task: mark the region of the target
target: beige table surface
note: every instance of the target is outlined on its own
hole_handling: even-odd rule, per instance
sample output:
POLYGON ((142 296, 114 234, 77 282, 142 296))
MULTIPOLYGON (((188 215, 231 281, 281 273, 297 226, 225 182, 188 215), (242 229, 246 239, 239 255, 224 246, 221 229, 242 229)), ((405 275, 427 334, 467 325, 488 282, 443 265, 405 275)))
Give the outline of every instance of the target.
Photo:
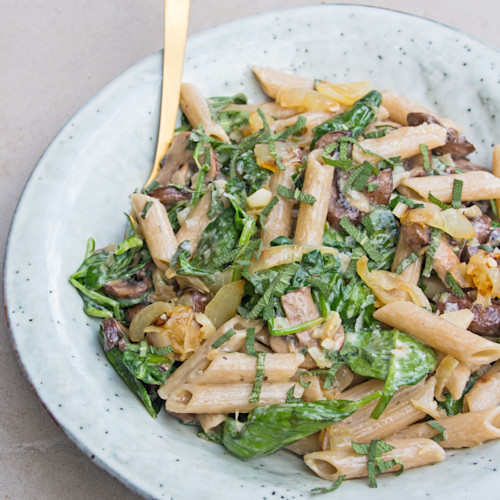
MULTIPOLYGON (((0 0, 0 256, 4 256, 9 226, 19 197, 30 173, 49 142, 70 117, 95 93, 111 80, 138 61, 162 47, 163 1, 157 0, 0 0)), ((0 499, 130 499, 138 497, 86 458, 52 421, 23 376, 10 340, 5 316, 0 315, 0 499)), ((495 46, 500 48, 500 4, 495 0, 378 0, 363 3, 412 13, 439 21, 464 31, 495 46)), ((192 0, 189 33, 193 33, 244 16, 284 7, 331 2, 298 0, 192 0)), ((345 1, 337 3, 361 3, 345 1)))

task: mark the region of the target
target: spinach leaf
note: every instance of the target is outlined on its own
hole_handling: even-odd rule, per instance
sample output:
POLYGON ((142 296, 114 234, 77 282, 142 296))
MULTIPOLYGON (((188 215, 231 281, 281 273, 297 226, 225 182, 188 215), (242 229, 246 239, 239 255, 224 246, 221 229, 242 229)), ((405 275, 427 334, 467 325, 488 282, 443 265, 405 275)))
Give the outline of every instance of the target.
POLYGON ((249 195, 258 190, 271 175, 271 171, 263 168, 258 165, 253 151, 248 151, 240 155, 236 163, 236 170, 241 177, 246 182, 247 186, 246 193, 249 195))
POLYGON ((437 361, 437 357, 434 351, 409 335, 397 330, 375 330, 369 331, 347 332, 344 347, 341 352, 342 357, 354 372, 364 376, 385 380, 382 396, 372 414, 372 418, 378 418, 394 395, 397 389, 405 385, 413 385, 417 383, 427 374, 435 370, 437 361))
POLYGON ((133 299, 122 299, 109 296, 101 290, 106 283, 116 280, 133 279, 151 260, 149 252, 143 245, 143 241, 136 234, 133 226, 129 219, 129 236, 122 241, 114 249, 112 246, 96 251, 94 239, 90 238, 87 244, 87 251, 83 262, 69 278, 70 283, 75 287, 82 297, 84 304, 83 308, 86 314, 101 318, 114 317, 119 320, 125 320, 125 308, 143 302, 151 290, 151 286, 140 297, 133 299))
POLYGON ((311 144, 311 151, 318 139, 328 132, 340 130, 350 130, 353 138, 359 137, 363 131, 374 119, 377 111, 382 101, 382 96, 378 91, 373 90, 354 103, 350 109, 319 125, 314 128, 314 138, 311 144))
MULTIPOLYGON (((155 418, 163 405, 163 401, 159 397, 156 391, 154 391, 150 394, 143 383, 133 374, 131 373, 124 360, 125 353, 123 353, 118 347, 114 347, 106 351, 105 352, 106 356, 113 367, 118 374, 126 384, 137 396, 142 402, 151 416, 155 418)), ((104 350, 104 335, 102 327, 99 334, 99 338, 101 346, 104 350)))
POLYGON ((145 383, 153 385, 160 385, 164 383, 172 371, 173 367, 173 361, 167 354, 160 354, 153 348, 144 341, 139 344, 128 344, 122 358, 124 364, 133 376, 145 383))
POLYGON ((370 270, 376 269, 381 270, 390 270, 394 257, 399 235, 395 217, 390 210, 385 207, 380 206, 375 208, 362 219, 362 223, 366 230, 369 236, 370 242, 379 252, 383 256, 382 260, 377 263, 373 262, 369 264, 370 270))
POLYGON ((380 396, 380 392, 376 392, 358 401, 328 400, 309 402, 299 401, 273 405, 258 407, 251 411, 246 422, 243 423, 231 417, 225 421, 222 433, 222 442, 228 451, 241 458, 247 458, 262 457, 342 420, 364 405, 380 396))
POLYGON ((469 378, 461 398, 459 400, 455 400, 452 395, 448 391, 444 395, 445 401, 437 403, 439 407, 445 409, 447 416, 453 416, 458 414, 462 412, 463 403, 465 395, 469 392, 479 378, 478 374, 472 374, 469 378))
POLYGON ((240 233, 235 223, 235 211, 232 206, 228 206, 216 219, 209 223, 202 235, 196 251, 191 261, 191 265, 200 269, 210 270, 214 268, 214 261, 225 253, 233 249, 237 244, 240 233))

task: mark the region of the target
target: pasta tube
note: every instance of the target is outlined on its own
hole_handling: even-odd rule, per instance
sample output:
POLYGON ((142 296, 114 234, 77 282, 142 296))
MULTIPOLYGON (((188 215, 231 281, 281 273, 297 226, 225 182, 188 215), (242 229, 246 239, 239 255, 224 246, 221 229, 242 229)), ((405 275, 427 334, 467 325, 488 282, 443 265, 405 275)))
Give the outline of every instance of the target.
POLYGON ((467 364, 477 365, 490 363, 500 358, 500 345, 477 335, 465 329, 452 324, 411 302, 398 302, 387 304, 374 312, 374 318, 382 322, 409 334, 415 337, 431 347, 446 353, 467 364))

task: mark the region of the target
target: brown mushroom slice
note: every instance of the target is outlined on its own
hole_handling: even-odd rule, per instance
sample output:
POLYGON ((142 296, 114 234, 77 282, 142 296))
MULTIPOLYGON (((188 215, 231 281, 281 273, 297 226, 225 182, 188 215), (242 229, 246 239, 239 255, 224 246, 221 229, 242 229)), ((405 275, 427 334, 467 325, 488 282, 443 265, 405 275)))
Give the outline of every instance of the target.
POLYGON ((369 184, 377 185, 378 187, 369 192, 366 188, 363 193, 368 199, 368 200, 371 205, 388 205, 393 191, 393 174, 392 170, 383 170, 377 176, 373 175, 369 178, 368 183, 369 184))
POLYGON ((401 230, 402 236, 412 251, 416 251, 429 244, 430 244, 430 228, 427 226, 423 226, 417 223, 413 223, 409 224, 401 224, 401 230))
POLYGON ((167 186, 158 188, 149 193, 150 196, 160 200, 164 204, 169 204, 176 203, 184 201, 190 201, 192 196, 191 193, 185 190, 172 186, 167 186))
MULTIPOLYGON (((453 159, 462 158, 475 151, 475 147, 462 136, 460 136, 456 130, 447 127, 447 133, 445 145, 435 148, 434 151, 437 155, 441 155, 450 154, 453 159)), ((407 114, 407 121, 409 126, 417 126, 426 123, 432 123, 444 126, 432 115, 427 113, 417 112, 407 114)))
POLYGON ((358 225, 361 221, 363 214, 357 209, 351 206, 348 202, 339 184, 339 179, 340 177, 338 169, 335 169, 334 177, 332 184, 327 217, 328 222, 336 229, 340 229, 340 220, 345 216, 353 225, 358 225))
POLYGON ((130 278, 125 278, 117 280, 113 280, 106 283, 102 288, 105 293, 109 296, 120 299, 134 300, 143 296, 148 290, 150 286, 150 281, 145 275, 139 282, 130 278))
POLYGON ((101 325, 104 337, 103 340, 104 340, 103 347, 104 351, 108 351, 116 347, 120 349, 123 353, 126 349, 126 340, 125 335, 127 332, 127 328, 114 318, 107 318, 102 321, 101 325))
POLYGON ((179 305, 186 305, 192 307, 194 312, 204 312, 207 305, 212 299, 213 297, 211 294, 198 289, 193 287, 191 287, 184 290, 178 302, 179 305))
MULTIPOLYGON (((309 321, 318 318, 319 314, 313 301, 310 287, 303 287, 283 295, 280 300, 290 325, 295 326, 309 321)), ((317 341, 312 339, 310 330, 305 330, 295 333, 301 344, 309 346, 317 345, 317 341)))
POLYGON ((172 182, 172 176, 184 165, 188 165, 194 172, 196 165, 193 158, 193 151, 188 149, 187 148, 190 135, 190 132, 182 132, 175 136, 169 149, 163 158, 160 163, 160 170, 155 180, 157 182, 162 186, 166 186, 172 182))

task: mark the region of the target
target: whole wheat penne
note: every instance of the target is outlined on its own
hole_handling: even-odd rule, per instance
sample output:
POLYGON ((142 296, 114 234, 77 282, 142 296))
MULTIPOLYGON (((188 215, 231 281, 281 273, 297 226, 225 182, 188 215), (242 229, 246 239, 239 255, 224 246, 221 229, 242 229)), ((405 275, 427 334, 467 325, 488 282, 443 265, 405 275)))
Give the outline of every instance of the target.
POLYGON ((273 196, 277 196, 278 200, 267 217, 265 223, 264 228, 261 232, 261 236, 264 247, 269 247, 272 240, 279 236, 285 236, 289 237, 291 234, 292 216, 292 212, 296 202, 294 199, 289 199, 279 196, 277 192, 278 186, 282 185, 290 189, 293 184, 293 177, 297 170, 296 164, 291 164, 284 170, 278 170, 271 175, 269 183, 269 187, 273 196))
POLYGON ((193 128, 197 129, 198 125, 202 125, 204 132, 208 135, 223 142, 230 142, 226 133, 222 127, 213 120, 208 103, 199 90, 193 84, 183 83, 181 85, 180 106, 193 128))
MULTIPOLYGON (((195 384, 248 383, 253 383, 256 373, 256 357, 243 353, 234 352, 230 353, 219 352, 212 360, 210 364, 201 374, 193 373, 188 377, 187 382, 195 384)), ((265 377, 267 382, 281 382, 288 381, 293 376, 304 359, 303 354, 287 354, 271 353, 266 355, 265 360, 265 377)))
POLYGON ((177 242, 164 205, 157 199, 144 194, 132 194, 130 197, 133 208, 137 216, 137 220, 142 230, 152 258, 157 267, 164 271, 168 268, 168 265, 177 248, 177 242))
POLYGON ((463 181, 463 187, 461 197, 463 202, 500 198, 500 178, 494 176, 492 173, 483 171, 475 171, 457 174, 438 176, 412 177, 402 180, 400 186, 405 187, 413 192, 413 197, 428 199, 429 193, 442 201, 447 203, 451 202, 454 181, 459 180, 463 181))
POLYGON ((287 87, 302 88, 312 90, 314 89, 314 81, 310 79, 264 67, 253 65, 252 69, 258 80, 264 92, 270 97, 274 99, 277 95, 280 88, 287 86, 287 87))
POLYGON ((500 361, 498 361, 492 365, 484 375, 479 378, 472 388, 466 395, 464 399, 465 407, 469 409, 469 411, 477 411, 493 407, 500 404, 500 361))
MULTIPOLYGON (((391 132, 385 136, 379 138, 369 139, 360 142, 361 147, 366 150, 375 153, 384 157, 399 156, 403 159, 409 158, 419 153, 421 144, 425 144, 430 149, 445 145, 447 132, 445 128, 435 124, 423 124, 415 127, 402 127, 391 132)), ((381 158, 369 153, 364 153, 358 146, 353 146, 353 157, 356 162, 361 163, 368 161, 376 164, 381 158)))
POLYGON ((249 400, 254 384, 209 384, 205 385, 195 384, 184 384, 177 390, 171 393, 165 404, 167 411, 182 413, 221 413, 250 412, 254 407, 285 403, 287 399, 287 393, 291 388, 295 387, 294 393, 295 397, 300 397, 304 389, 294 382, 285 382, 271 383, 263 382, 259 401, 253 404, 249 400))
MULTIPOLYGON (((468 448, 476 446, 490 440, 500 438, 500 405, 496 407, 482 410, 458 414, 454 416, 436 419, 436 422, 446 430, 446 439, 438 443, 444 448, 468 448)), ((420 437, 432 438, 440 432, 426 423, 419 423, 410 426, 394 435, 389 439, 422 438, 420 437)))
POLYGON ((382 322, 407 333, 417 338, 429 346, 448 354, 469 365, 487 364, 500 359, 500 345, 483 338, 465 329, 449 323, 430 312, 410 302, 398 302, 384 305, 374 313, 374 318, 382 322))
POLYGON ((294 238, 294 242, 301 245, 321 246, 324 233, 324 227, 326 220, 330 195, 334 172, 333 168, 321 162, 321 156, 322 150, 315 150, 309 155, 307 164, 302 192, 314 196, 315 200, 312 205, 301 201, 294 238))
POLYGON ((217 427, 226 420, 227 415, 222 413, 213 413, 211 414, 198 414, 198 419, 200 424, 202 428, 205 433, 209 433, 217 427))
POLYGON ((239 316, 236 316, 225 323, 208 339, 204 342, 198 350, 179 367, 175 371, 158 390, 159 396, 163 399, 168 399, 171 393, 186 384, 187 380, 191 373, 201 374, 208 365, 210 361, 207 359, 207 355, 212 348, 213 343, 217 340, 229 330, 234 329, 236 333, 224 344, 219 347, 223 350, 227 349, 232 351, 236 350, 241 347, 241 342, 244 342, 247 328, 261 329, 263 325, 262 321, 245 319, 239 316), (236 349, 234 347, 236 343, 236 349))
MULTIPOLYGON (((341 448, 337 450, 319 451, 304 455, 304 460, 307 466, 320 477, 333 482, 343 475, 347 479, 363 477, 368 475, 367 464, 367 455, 357 455, 353 449, 341 448)), ((403 464, 405 470, 416 467, 439 462, 445 459, 445 452, 439 445, 430 439, 420 438, 411 438, 386 441, 395 448, 381 456, 386 460, 396 458, 403 464)), ((401 466, 397 465, 387 471, 393 472, 398 470, 401 466)))
POLYGON ((317 432, 295 442, 284 448, 300 456, 302 456, 308 453, 316 452, 321 450, 319 435, 320 433, 317 432))
POLYGON ((470 368, 463 362, 459 362, 455 369, 451 372, 446 381, 445 386, 455 400, 459 400, 462 396, 470 376, 471 372, 470 368))
MULTIPOLYGON (((334 429, 348 428, 352 435, 352 439, 356 442, 369 442, 373 439, 384 439, 389 436, 413 423, 418 421, 425 417, 425 413, 417 409, 412 405, 411 400, 423 400, 427 403, 431 403, 433 399, 435 383, 435 378, 431 377, 427 382, 421 382, 414 386, 407 386, 399 389, 382 414, 377 420, 370 417, 370 416, 378 401, 374 401, 366 405, 347 418, 338 423, 331 426, 334 429)), ((340 399, 347 399, 348 395, 344 393, 340 395, 340 399)))
POLYGON ((428 114, 436 118, 443 126, 459 131, 462 129, 449 119, 440 117, 435 113, 424 106, 392 90, 386 90, 382 92, 382 104, 387 110, 389 114, 389 118, 402 125, 408 125, 407 119, 407 115, 412 112, 418 112, 428 114))

